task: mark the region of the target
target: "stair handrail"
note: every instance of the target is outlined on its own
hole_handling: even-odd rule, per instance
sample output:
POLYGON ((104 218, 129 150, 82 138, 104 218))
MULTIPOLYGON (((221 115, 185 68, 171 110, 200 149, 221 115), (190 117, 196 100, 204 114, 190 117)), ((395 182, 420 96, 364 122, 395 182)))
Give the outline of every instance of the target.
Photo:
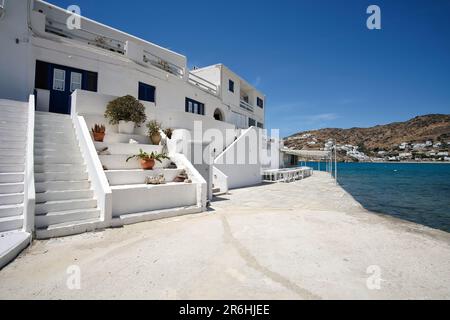
POLYGON ((35 229, 35 209, 36 195, 35 188, 34 165, 34 139, 35 117, 35 96, 30 94, 27 110, 27 114, 28 118, 27 127, 26 153, 26 157, 24 187, 24 217, 23 230, 26 232, 33 233, 35 229))
POLYGON ((112 191, 100 160, 89 130, 84 117, 79 115, 76 111, 76 99, 73 94, 72 99, 72 121, 74 125, 76 134, 84 160, 85 160, 88 173, 101 214, 101 219, 104 228, 110 226, 112 219, 112 191))

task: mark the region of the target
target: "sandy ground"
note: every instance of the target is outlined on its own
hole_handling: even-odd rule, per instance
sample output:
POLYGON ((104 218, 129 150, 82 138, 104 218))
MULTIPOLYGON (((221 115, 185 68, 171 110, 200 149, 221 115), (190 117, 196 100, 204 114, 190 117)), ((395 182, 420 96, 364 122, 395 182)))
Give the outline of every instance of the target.
POLYGON ((317 174, 313 177, 293 184, 276 184, 236 190, 214 202, 209 213, 138 224, 122 228, 47 241, 37 241, 16 260, 0 272, 0 299, 24 299, 219 299, 417 299, 450 298, 450 234, 367 212, 351 197, 324 174, 317 174), (69 288, 66 283, 77 285, 67 271, 80 270, 80 289, 69 288))

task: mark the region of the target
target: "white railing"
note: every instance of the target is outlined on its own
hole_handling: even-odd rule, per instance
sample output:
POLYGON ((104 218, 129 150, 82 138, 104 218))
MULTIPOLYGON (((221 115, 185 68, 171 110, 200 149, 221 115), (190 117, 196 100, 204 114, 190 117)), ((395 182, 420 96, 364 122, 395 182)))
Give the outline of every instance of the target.
POLYGON ((170 155, 170 159, 174 162, 177 167, 185 170, 188 176, 197 187, 197 207, 202 209, 202 211, 206 210, 208 193, 206 180, 203 177, 195 168, 192 164, 186 157, 184 154, 177 153, 170 155))
POLYGON ((125 54, 125 42, 118 40, 93 32, 83 29, 77 29, 72 32, 69 31, 66 24, 53 20, 52 20, 47 17, 46 22, 46 32, 47 32, 63 37, 83 42, 89 45, 104 49, 109 51, 114 52, 121 54, 125 54))
POLYGON ((35 117, 35 96, 31 94, 29 98, 28 109, 28 115, 26 151, 26 165, 25 169, 24 192, 24 222, 23 227, 24 231, 32 233, 35 227, 35 207, 36 195, 35 190, 34 167, 34 139, 35 117))
POLYGON ((245 101, 241 100, 240 103, 240 107, 248 111, 253 112, 254 112, 254 107, 252 105, 245 101))
POLYGON ((101 219, 105 227, 110 226, 112 218, 112 191, 110 187, 105 173, 103 167, 99 158, 89 130, 84 117, 78 115, 77 110, 77 94, 72 94, 72 112, 71 117, 75 128, 75 132, 80 146, 81 151, 87 167, 88 173, 101 214, 101 219))
POLYGON ((219 94, 219 87, 213 83, 199 76, 192 73, 189 73, 189 83, 200 88, 200 89, 216 96, 220 95, 219 94))
POLYGON ((170 73, 181 78, 183 78, 185 73, 183 68, 167 61, 152 53, 144 49, 144 53, 143 60, 146 63, 156 67, 162 70, 170 73))

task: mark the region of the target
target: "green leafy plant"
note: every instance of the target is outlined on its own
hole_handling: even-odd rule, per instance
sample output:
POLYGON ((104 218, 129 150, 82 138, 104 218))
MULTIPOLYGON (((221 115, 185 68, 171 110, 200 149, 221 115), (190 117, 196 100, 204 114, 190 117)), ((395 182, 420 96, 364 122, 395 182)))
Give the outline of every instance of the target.
POLYGON ((126 162, 128 162, 132 159, 136 159, 148 161, 146 160, 155 160, 161 163, 162 163, 162 160, 165 159, 170 160, 170 159, 166 154, 154 152, 149 153, 145 152, 141 149, 140 150, 139 154, 134 155, 127 158, 126 162))
POLYGON ((152 135, 156 135, 160 134, 161 126, 161 124, 155 120, 153 120, 148 123, 147 123, 146 127, 148 128, 148 136, 151 137, 152 135))
POLYGON ((92 128, 92 132, 95 133, 105 133, 106 131, 106 129, 104 125, 94 124, 96 125, 92 128))
POLYGON ((109 119, 109 123, 112 125, 116 125, 121 121, 131 121, 135 123, 138 127, 145 122, 147 118, 145 114, 145 107, 137 99, 130 95, 118 98, 113 100, 108 103, 107 108, 105 112, 105 117, 109 119))
POLYGON ((173 134, 173 129, 169 128, 167 128, 163 130, 164 134, 166 135, 168 139, 171 139, 173 134))

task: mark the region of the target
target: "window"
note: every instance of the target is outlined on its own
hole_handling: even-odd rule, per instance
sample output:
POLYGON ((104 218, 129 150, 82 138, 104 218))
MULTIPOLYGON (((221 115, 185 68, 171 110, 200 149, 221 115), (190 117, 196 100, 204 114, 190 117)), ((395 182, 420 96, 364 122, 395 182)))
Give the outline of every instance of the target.
POLYGON ((257 106, 261 108, 264 108, 264 103, 263 99, 262 99, 258 97, 257 98, 257 106))
POLYGON ((50 78, 50 65, 47 63, 39 61, 36 61, 35 83, 35 88, 39 89, 50 90, 50 85, 51 85, 48 79, 50 78))
POLYGON ((98 74, 95 72, 86 72, 85 75, 85 83, 86 87, 85 90, 93 92, 97 92, 98 82, 98 74))
POLYGON ((205 115, 205 108, 204 104, 189 98, 186 98, 185 111, 191 113, 202 115, 205 115))
POLYGON ((229 91, 234 93, 234 82, 231 80, 229 80, 229 91))
POLYGON ((254 119, 250 118, 248 120, 249 127, 256 126, 256 121, 254 119))
POLYGON ((258 129, 259 128, 264 129, 264 124, 259 122, 257 124, 258 129))
POLYGON ((82 87, 82 74, 80 73, 75 72, 71 72, 71 78, 70 87, 70 91, 73 92, 78 89, 81 89, 82 87))
POLYGON ((138 97, 139 95, 139 100, 151 102, 155 102, 155 92, 156 88, 153 86, 143 83, 139 82, 139 92, 138 97))
POLYGON ((66 73, 65 70, 57 69, 55 67, 54 71, 53 84, 53 90, 58 91, 65 91, 65 77, 66 73))

